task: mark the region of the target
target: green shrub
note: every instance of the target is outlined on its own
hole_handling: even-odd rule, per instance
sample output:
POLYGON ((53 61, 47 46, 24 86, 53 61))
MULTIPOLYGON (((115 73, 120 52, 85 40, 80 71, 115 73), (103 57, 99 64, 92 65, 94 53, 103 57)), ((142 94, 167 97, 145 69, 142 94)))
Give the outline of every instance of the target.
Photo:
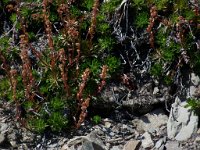
POLYGON ((184 107, 191 109, 193 111, 195 111, 193 112, 197 115, 200 115, 200 103, 199 99, 195 99, 189 98, 187 101, 187 105, 184 107))
MULTIPOLYGON (((110 11, 109 8, 114 9, 120 1, 112 2, 105 4, 98 4, 98 1, 86 0, 76 3, 68 3, 69 7, 63 4, 58 0, 52 3, 50 1, 45 4, 45 0, 41 1, 34 1, 30 0, 25 2, 18 8, 18 13, 13 10, 7 21, 14 25, 11 33, 16 34, 17 38, 6 33, 0 39, 0 52, 1 62, 5 67, 1 70, 5 75, 4 79, 0 81, 0 96, 5 99, 15 101, 17 110, 19 112, 18 117, 19 121, 24 119, 26 127, 41 134, 48 128, 54 132, 59 132, 66 128, 73 126, 79 127, 84 120, 87 107, 91 98, 96 96, 104 86, 104 82, 108 82, 108 78, 119 68, 120 64, 119 60, 113 56, 110 56, 115 45, 114 38, 110 36, 112 31, 108 22, 100 17, 106 16, 102 10, 110 11), (48 40, 44 42, 44 49, 37 51, 38 46, 33 46, 31 42, 37 43, 40 34, 48 40), (101 57, 105 51, 109 51, 107 58, 101 57), (77 120, 73 122, 74 118, 77 120), (18 44, 14 44, 13 41, 18 44)), ((6 6, 9 1, 4 1, 6 6)))
POLYGON ((101 121, 101 117, 98 115, 94 115, 96 116, 93 116, 92 120, 95 124, 99 124, 101 121))

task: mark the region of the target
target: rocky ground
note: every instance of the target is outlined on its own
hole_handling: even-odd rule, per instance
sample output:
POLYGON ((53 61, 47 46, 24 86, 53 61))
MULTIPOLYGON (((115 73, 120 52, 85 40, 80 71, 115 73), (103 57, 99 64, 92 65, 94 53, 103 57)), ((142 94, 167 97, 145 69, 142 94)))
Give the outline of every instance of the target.
MULTIPOLYGON (((198 97, 200 89, 200 78, 193 73, 190 74, 188 80, 188 86, 184 88, 186 90, 180 93, 172 87, 167 87, 160 84, 154 79, 150 78, 141 72, 137 72, 142 76, 136 78, 132 72, 123 75, 126 80, 126 84, 110 83, 104 90, 98 100, 92 104, 93 109, 98 111, 92 113, 102 115, 102 119, 100 123, 96 125, 88 118, 84 123, 79 130, 61 133, 61 134, 46 133, 42 135, 35 134, 21 126, 21 124, 16 121, 14 103, 1 100, 0 103, 0 149, 5 150, 15 149, 24 150, 61 150, 141 150, 196 150, 200 149, 200 129, 198 126, 199 119, 189 109, 184 107, 186 103, 186 98, 198 97), (136 79, 139 84, 134 83, 136 79)), ((42 47, 42 42, 38 42, 36 47, 42 47)))
MULTIPOLYGON (((170 97, 169 88, 166 87, 152 86, 152 82, 156 82, 154 81, 150 80, 137 89, 131 90, 122 85, 111 84, 105 88, 101 96, 100 104, 94 103, 92 107, 101 108, 96 113, 102 116, 101 122, 95 125, 88 117, 82 125, 79 130, 68 131, 58 134, 49 133, 47 132, 43 135, 33 133, 25 128, 19 123, 16 121, 15 108, 13 103, 2 100, 0 102, 0 149, 5 150, 15 149, 24 150, 46 150, 44 149, 51 150, 152 150, 196 150, 200 149, 200 136, 199 119, 189 108, 185 108, 186 103, 185 99, 175 96, 171 106, 169 102, 170 97), (135 112, 129 110, 136 110, 140 115, 135 112), (115 109, 109 108, 113 105, 115 109), (168 107, 163 104, 168 104, 168 107)), ((191 74, 190 83, 185 97, 194 97, 198 94, 200 81, 199 77, 194 74, 191 74)))
MULTIPOLYGON (((141 79, 140 85, 133 89, 122 84, 110 83, 104 90, 96 103, 94 102, 91 106, 98 111, 96 112, 92 112, 103 117, 100 123, 96 125, 88 117, 82 125, 79 130, 71 131, 67 131, 59 134, 55 134, 46 132, 44 135, 40 135, 33 133, 25 128, 19 123, 16 120, 14 103, 3 100, 0 101, 0 149, 5 150, 15 149, 24 150, 95 150, 173 150, 196 150, 200 149, 200 136, 199 119, 189 108, 185 108, 187 98, 192 97, 196 97, 199 93, 200 86, 200 81, 199 77, 192 73, 188 82, 188 86, 185 91, 185 96, 181 97, 178 93, 173 95, 169 92, 171 88, 157 84, 157 81, 151 79, 147 80, 141 79)), ((134 81, 133 75, 128 75, 129 81, 134 81)))
MULTIPOLYGON (((200 78, 193 73, 189 74, 188 85, 181 94, 176 90, 171 87, 165 87, 155 80, 150 78, 141 72, 139 71, 140 77, 136 77, 131 72, 123 75, 126 80, 126 84, 112 83, 106 86, 98 100, 91 105, 98 112, 92 112, 96 114, 102 115, 102 119, 100 123, 96 125, 88 118, 84 123, 79 130, 61 133, 61 134, 46 133, 42 135, 35 134, 21 126, 21 124, 16 121, 14 103, 1 100, 0 103, 0 149, 5 150, 15 149, 24 150, 46 150, 112 150, 147 150, 152 149, 165 150, 189 150, 191 149, 196 150, 200 149, 200 130, 198 126, 199 119, 189 109, 184 107, 186 99, 192 97, 198 97, 200 89, 200 78), (136 79, 139 84, 134 83, 136 79)), ((37 47, 42 47, 39 41, 37 47)))
MULTIPOLYGON (((73 132, 58 134, 47 133, 44 135, 38 135, 31 132, 24 128, 18 123, 16 121, 15 117, 13 104, 5 101, 1 101, 0 108, 0 148, 3 150, 13 149, 26 150, 26 149, 41 150, 47 149, 48 150, 117 150, 139 150, 152 149, 165 150, 163 149, 172 150, 180 150, 184 149, 187 150, 191 149, 195 150, 200 149, 200 129, 196 129, 192 130, 196 124, 193 121, 192 125, 189 125, 191 120, 187 121, 185 124, 183 123, 175 129, 173 122, 169 123, 172 119, 170 115, 168 116, 163 109, 156 109, 140 117, 129 117, 129 119, 126 119, 124 112, 118 112, 120 111, 113 112, 109 117, 111 118, 103 118, 99 124, 95 125, 89 120, 86 120, 79 130, 73 132), (184 126, 188 128, 188 124, 190 130, 187 129, 181 130, 184 126), (182 134, 178 136, 184 139, 177 138, 178 134, 182 134), (179 133, 175 133, 177 129, 179 133)), ((177 118, 179 122, 181 118, 177 118)))

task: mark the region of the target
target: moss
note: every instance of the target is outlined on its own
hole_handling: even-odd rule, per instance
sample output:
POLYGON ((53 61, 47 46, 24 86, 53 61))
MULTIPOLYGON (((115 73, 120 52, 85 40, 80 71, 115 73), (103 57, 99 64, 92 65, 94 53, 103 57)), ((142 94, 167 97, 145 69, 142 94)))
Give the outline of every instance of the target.
POLYGON ((101 117, 98 115, 94 115, 96 116, 93 116, 92 120, 95 124, 99 124, 101 121, 101 117))
POLYGON ((52 112, 47 122, 48 122, 49 126, 51 127, 52 131, 60 132, 64 127, 65 129, 68 123, 68 119, 67 119, 59 112, 52 112))
POLYGON ((47 126, 44 120, 45 119, 36 118, 34 118, 27 123, 29 123, 29 127, 33 130, 38 133, 43 133, 45 129, 47 126))
POLYGON ((12 91, 10 86, 10 82, 7 78, 3 78, 2 80, 1 78, 0 85, 0 95, 1 99, 12 100, 12 91))
POLYGON ((112 50, 113 48, 114 43, 114 39, 111 37, 102 37, 104 38, 99 38, 98 41, 98 43, 100 50, 112 50))
POLYGON ((118 7, 121 2, 121 0, 111 0, 104 2, 101 7, 103 8, 101 8, 104 13, 110 13, 114 12, 117 7, 118 7))
POLYGON ((164 83, 169 86, 170 85, 174 82, 173 81, 171 77, 169 76, 165 76, 164 79, 164 83))
POLYGON ((81 6, 85 8, 87 11, 91 11, 93 6, 93 0, 84 0, 83 2, 82 0, 81 6))
POLYGON ((150 72, 152 75, 157 77, 162 75, 163 69, 162 68, 162 64, 158 63, 155 63, 151 68, 150 72))
POLYGON ((120 67, 121 62, 120 61, 119 59, 113 56, 108 56, 105 60, 104 64, 105 63, 108 67, 110 75, 111 74, 116 73, 114 72, 118 72, 117 71, 120 67))
POLYGON ((149 17, 148 13, 144 11, 144 12, 137 13, 139 14, 136 16, 135 23, 137 28, 143 28, 147 27, 148 23, 149 17))
POLYGON ((70 9, 70 15, 71 13, 73 18, 80 16, 82 14, 79 8, 75 6, 71 6, 70 9))
POLYGON ((133 1, 132 4, 132 5, 137 7, 140 8, 142 7, 140 6, 145 6, 146 4, 145 0, 131 0, 133 1))
POLYGON ((159 10, 163 10, 167 8, 168 7, 166 7, 169 2, 171 2, 171 0, 154 0, 154 2, 156 6, 157 9, 159 10))

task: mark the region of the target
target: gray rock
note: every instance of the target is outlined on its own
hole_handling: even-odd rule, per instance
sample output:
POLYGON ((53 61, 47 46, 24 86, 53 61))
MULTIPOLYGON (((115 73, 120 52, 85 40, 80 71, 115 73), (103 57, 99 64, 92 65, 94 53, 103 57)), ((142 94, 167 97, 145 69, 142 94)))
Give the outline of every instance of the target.
POLYGON ((112 146, 110 150, 120 150, 122 149, 118 146, 113 146, 113 148, 112 146))
POLYGON ((168 141, 165 146, 166 150, 181 150, 183 149, 179 147, 179 143, 176 141, 168 141))
POLYGON ((157 141, 155 145, 154 149, 159 150, 164 150, 166 141, 166 136, 162 138, 157 141))
MULTIPOLYGON (((97 146, 92 144, 94 143, 90 142, 92 141, 86 140, 84 141, 83 141, 81 150, 95 150, 95 147, 92 146, 97 146)), ((100 150, 102 149, 100 148, 96 148, 100 150)))
POLYGON ((11 133, 7 135, 7 137, 9 140, 13 140, 13 141, 17 140, 17 131, 15 130, 11 130, 12 132, 11 133))
POLYGON ((192 85, 193 86, 190 86, 187 96, 187 98, 196 97, 196 93, 197 87, 192 85))
POLYGON ((120 127, 118 125, 114 125, 112 128, 112 131, 116 133, 117 135, 120 131, 120 127))
POLYGON ((86 136, 79 136, 81 137, 76 137, 68 141, 67 144, 63 145, 61 149, 62 150, 73 150, 78 149, 87 150, 85 149, 90 150, 94 150, 92 143, 86 136))
POLYGON ((18 147, 17 142, 13 140, 11 140, 10 143, 13 148, 14 148, 18 147))
POLYGON ((98 135, 98 130, 95 130, 93 131, 89 134, 87 136, 91 141, 99 145, 104 146, 103 141, 98 138, 97 133, 98 135))
POLYGON ((152 136, 156 136, 157 132, 157 129, 155 128, 149 128, 148 131, 152 136))
POLYGON ((69 148, 67 144, 63 144, 61 148, 61 150, 69 150, 69 148))
POLYGON ((200 127, 197 131, 197 134, 200 134, 200 127))
POLYGON ((200 80, 199 76, 195 75, 197 74, 191 73, 191 81, 194 86, 195 86, 199 85, 200 81, 200 80))
POLYGON ((159 130, 161 126, 163 126, 167 125, 168 118, 167 115, 165 115, 163 110, 161 109, 158 109, 154 110, 154 111, 143 116, 138 119, 135 119, 132 121, 134 125, 138 131, 144 132, 148 131, 149 132, 158 132, 158 130, 159 130))
POLYGON ((0 123, 0 133, 5 133, 6 132, 8 128, 8 124, 6 123, 0 123))
POLYGON ((137 140, 131 140, 127 142, 124 146, 123 150, 138 150, 140 146, 141 142, 137 140))
POLYGON ((24 143, 22 144, 18 147, 18 150, 29 150, 31 148, 28 148, 27 144, 24 143))
POLYGON ((160 148, 157 150, 164 150, 165 149, 165 145, 163 143, 160 148))
POLYGON ((197 132, 198 122, 198 116, 195 116, 193 112, 188 109, 190 108, 185 108, 184 106, 188 103, 184 102, 180 102, 180 99, 177 97, 172 105, 172 107, 170 113, 169 119, 167 125, 167 134, 169 139, 175 139, 179 141, 184 141, 188 139, 192 136, 193 133, 197 132))
POLYGON ((140 133, 139 132, 135 130, 134 133, 135 139, 139 139, 140 133))
POLYGON ((191 79, 190 86, 187 92, 187 98, 199 98, 200 96, 200 80, 199 76, 195 75, 197 74, 191 73, 191 79))
POLYGON ((133 90, 131 90, 125 86, 121 85, 111 84, 107 85, 101 93, 99 100, 92 104, 94 108, 103 109, 103 108, 108 110, 119 106, 128 110, 132 113, 137 113, 144 114, 149 112, 153 109, 155 104, 162 103, 166 102, 166 101, 170 100, 170 97, 168 92, 168 88, 164 87, 163 86, 161 90, 159 87, 154 87, 153 85, 153 81, 149 79, 150 80, 145 83, 141 84, 137 86, 137 89, 133 90))
POLYGON ((106 128, 110 128, 112 124, 109 122, 105 122, 105 126, 106 128))
POLYGON ((0 135, 0 145, 4 145, 3 144, 5 140, 5 135, 1 134, 0 135))
POLYGON ((25 142, 30 142, 35 140, 35 136, 31 134, 25 134, 23 135, 21 140, 25 142))
POLYGON ((85 136, 82 136, 76 137, 72 139, 70 139, 67 143, 62 146, 61 150, 78 150, 76 149, 85 150, 104 150, 106 149, 104 144, 103 143, 96 135, 96 131, 93 132, 92 131, 89 135, 85 136))
POLYGON ((52 144, 48 144, 48 148, 55 149, 58 147, 58 143, 54 143, 52 144))
POLYGON ((142 147, 146 149, 148 148, 152 148, 154 145, 154 143, 152 139, 151 140, 151 135, 147 132, 146 132, 141 136, 143 137, 142 142, 142 147))
POLYGON ((109 136, 114 137, 115 135, 115 133, 114 132, 110 132, 109 135, 109 136))
POLYGON ((200 136, 197 136, 195 139, 196 144, 197 143, 200 143, 200 136))
POLYGON ((153 94, 157 94, 159 91, 158 87, 154 87, 153 94))
POLYGON ((155 148, 159 149, 162 145, 164 142, 163 138, 162 138, 158 140, 155 145, 155 148))

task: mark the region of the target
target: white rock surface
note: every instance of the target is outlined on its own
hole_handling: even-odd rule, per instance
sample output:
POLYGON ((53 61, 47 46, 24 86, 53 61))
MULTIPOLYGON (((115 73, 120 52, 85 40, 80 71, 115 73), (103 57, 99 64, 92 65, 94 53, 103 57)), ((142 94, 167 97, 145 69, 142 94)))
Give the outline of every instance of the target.
POLYGON ((191 78, 190 86, 187 93, 187 98, 191 98, 192 96, 192 98, 199 97, 200 95, 200 80, 199 76, 195 75, 197 74, 191 73, 191 77, 190 80, 191 78))
POLYGON ((161 147, 164 142, 164 139, 162 138, 158 140, 155 145, 155 148, 158 149, 161 147))
POLYGON ((122 149, 118 146, 114 146, 109 150, 120 150, 122 149))
POLYGON ((9 128, 7 123, 0 123, 0 131, 1 133, 5 133, 7 130, 9 128))
POLYGON ((5 140, 5 136, 2 134, 0 134, 0 145, 2 145, 5 140))
POLYGON ((109 122, 105 122, 105 126, 106 128, 110 128, 111 127, 111 123, 109 122))
POLYGON ((152 148, 154 145, 154 143, 152 139, 150 134, 147 132, 146 132, 141 136, 143 137, 142 142, 142 147, 146 149, 148 148, 152 148))
POLYGON ((181 150, 183 149, 179 147, 179 143, 176 141, 170 141, 168 142, 167 142, 165 146, 166 150, 181 150))
POLYGON ((158 87, 154 87, 153 94, 157 94, 159 91, 158 87))
POLYGON ((199 85, 200 81, 200 80, 199 76, 195 75, 197 74, 191 73, 191 81, 194 86, 195 86, 199 85))
POLYGON ((200 136, 198 136, 197 138, 196 136, 195 142, 200 143, 200 136))
POLYGON ((187 94, 187 98, 195 97, 197 88, 196 86, 190 86, 189 90, 187 94))
POLYGON ((179 98, 177 97, 174 104, 172 104, 172 107, 170 113, 169 119, 167 125, 167 134, 169 139, 175 139, 179 141, 183 141, 187 140, 191 137, 193 133, 197 132, 198 122, 198 116, 195 116, 193 112, 188 109, 190 108, 185 108, 184 106, 188 103, 184 102, 181 102, 179 98))

